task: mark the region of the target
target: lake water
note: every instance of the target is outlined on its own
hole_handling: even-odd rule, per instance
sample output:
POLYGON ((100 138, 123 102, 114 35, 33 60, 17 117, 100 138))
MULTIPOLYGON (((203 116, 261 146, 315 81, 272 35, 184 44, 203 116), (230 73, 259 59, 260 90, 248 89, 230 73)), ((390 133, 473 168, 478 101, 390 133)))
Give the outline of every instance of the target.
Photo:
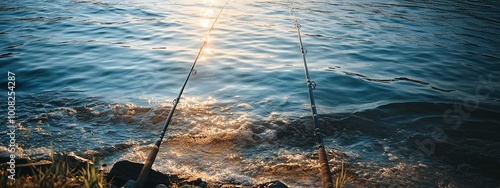
MULTIPOLYGON (((500 187, 500 40, 500 1, 431 1, 369 0, 337 1, 319 0, 293 2, 306 50, 310 76, 318 84, 314 92, 327 151, 334 176, 339 172, 342 162, 346 165, 352 184, 357 187, 390 186, 455 187, 500 187)), ((7 93, 7 71, 15 73, 18 155, 35 159, 46 158, 51 144, 58 150, 72 152, 110 164, 125 159, 143 163, 151 145, 157 137, 174 99, 178 93, 213 21, 226 1, 209 0, 201 1, 76 0, 26 1, 3 0, 0 4, 0 60, 2 93, 7 93)), ((196 66, 196 72, 188 83, 153 168, 163 172, 196 177, 212 182, 238 183, 248 185, 277 179, 292 187, 321 187, 303 67, 289 1, 254 1, 232 0, 226 6, 214 28, 196 66)), ((2 94, 4 103, 0 109, 2 122, 7 122, 7 96, 2 94)), ((8 143, 7 129, 2 125, 2 143, 8 143)), ((1 155, 9 155, 5 144, 0 147, 1 155)))

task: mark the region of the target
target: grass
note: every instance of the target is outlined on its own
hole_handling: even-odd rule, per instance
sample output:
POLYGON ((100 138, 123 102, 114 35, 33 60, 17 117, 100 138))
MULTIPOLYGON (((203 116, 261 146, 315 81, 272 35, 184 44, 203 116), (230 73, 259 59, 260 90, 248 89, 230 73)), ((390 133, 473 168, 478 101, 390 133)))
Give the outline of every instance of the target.
POLYGON ((344 163, 342 163, 341 171, 339 173, 336 179, 335 184, 335 188, 341 188, 345 186, 350 179, 349 175, 348 177, 347 174, 347 173, 344 167, 344 163))
POLYGON ((86 187, 97 188, 101 188, 110 187, 110 185, 107 186, 107 183, 103 174, 103 173, 98 172, 98 170, 96 170, 95 166, 88 163, 87 163, 86 167, 82 169, 81 168, 79 172, 80 176, 80 182, 82 182, 83 186, 86 187))
POLYGON ((82 188, 80 187, 89 188, 102 188, 111 187, 111 184, 106 182, 104 174, 98 171, 93 164, 87 163, 86 167, 79 169, 70 166, 66 161, 67 154, 63 153, 57 160, 54 160, 54 154, 51 150, 51 156, 53 163, 46 167, 33 168, 32 175, 29 175, 21 177, 16 177, 15 181, 7 178, 7 173, 6 167, 0 171, 0 187, 25 188, 82 188))

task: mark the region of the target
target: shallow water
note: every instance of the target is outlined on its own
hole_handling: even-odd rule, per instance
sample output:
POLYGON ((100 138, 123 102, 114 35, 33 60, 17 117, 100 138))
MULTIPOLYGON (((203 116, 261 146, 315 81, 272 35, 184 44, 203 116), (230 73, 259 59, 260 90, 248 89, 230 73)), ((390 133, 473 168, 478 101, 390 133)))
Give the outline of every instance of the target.
MULTIPOLYGON (((498 1, 467 2, 437 1, 430 2, 374 1, 304 1, 294 2, 305 48, 311 77, 318 85, 314 91, 326 145, 334 174, 339 171, 340 163, 346 163, 354 186, 383 186, 402 185, 475 187, 479 181, 485 187, 497 187, 500 163, 499 116, 500 10, 498 1)), ((156 138, 173 100, 177 95, 209 28, 225 1, 131 1, 1 1, 0 6, 0 64, 2 70, 16 73, 16 91, 19 155, 36 159, 45 158, 51 141, 55 148, 88 156, 97 155, 107 164, 122 159, 143 162, 149 146, 156 138)), ((288 1, 235 1, 229 2, 222 13, 196 66, 196 74, 191 77, 154 167, 160 171, 198 177, 211 181, 251 184, 277 179, 291 186, 319 186, 314 141, 302 63, 288 1)), ((7 148, 1 146, 2 154, 7 154, 7 148)), ((0 112, 6 115, 6 105, 0 112)), ((8 137, 2 137, 2 142, 8 142, 8 137)), ((8 85, 5 77, 2 85, 8 85)))

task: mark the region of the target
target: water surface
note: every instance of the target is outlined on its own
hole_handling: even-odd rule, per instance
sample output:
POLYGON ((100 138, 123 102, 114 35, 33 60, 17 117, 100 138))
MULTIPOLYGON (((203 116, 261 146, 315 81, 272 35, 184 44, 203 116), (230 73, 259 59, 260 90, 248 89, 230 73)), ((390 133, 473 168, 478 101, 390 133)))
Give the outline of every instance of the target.
MULTIPOLYGON (((311 76, 318 86, 314 91, 330 161, 334 174, 338 172, 341 163, 345 163, 356 187, 402 185, 475 187, 497 187, 500 164, 499 134, 500 14, 498 1, 464 2, 445 1, 323 1, 294 1, 311 76)), ((0 64, 2 70, 16 73, 19 155, 35 159, 46 158, 49 145, 86 156, 98 156, 106 163, 127 159, 142 163, 156 137, 210 27, 225 1, 75 1, 7 1, 0 2, 0 64)), ((154 167, 163 172, 199 177, 212 182, 251 184, 277 179, 295 187, 320 187, 313 134, 301 57, 289 1, 234 1, 229 2, 222 13, 196 66, 196 74, 191 77, 154 167)), ((6 148, 2 146, 2 154, 7 154, 6 148)))

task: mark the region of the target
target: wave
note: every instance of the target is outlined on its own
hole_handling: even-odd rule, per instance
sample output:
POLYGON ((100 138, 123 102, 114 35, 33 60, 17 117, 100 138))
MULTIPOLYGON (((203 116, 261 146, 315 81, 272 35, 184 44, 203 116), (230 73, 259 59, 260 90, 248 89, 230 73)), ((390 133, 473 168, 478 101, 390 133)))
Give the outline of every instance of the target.
MULTIPOLYGON (((367 186, 414 185, 434 185, 444 183, 456 185, 473 185, 480 179, 486 185, 494 185, 499 182, 493 177, 499 173, 500 152, 496 151, 500 143, 498 139, 491 140, 498 132, 498 111, 485 105, 472 113, 467 122, 457 129, 443 121, 443 117, 447 110, 453 109, 454 104, 442 103, 409 102, 388 104, 358 112, 339 114, 320 114, 321 127, 333 172, 337 173, 342 163, 347 164, 348 171, 354 179, 353 184, 363 187, 367 186), (436 177, 420 179, 414 177, 423 177, 430 173, 442 174, 449 177, 446 181, 436 177), (490 136, 470 134, 472 132, 489 132, 490 136), (464 175, 478 179, 463 179, 464 175), (443 132, 435 132, 439 128, 443 132)), ((318 173, 313 132, 310 117, 280 117, 263 121, 254 121, 226 128, 223 132, 212 131, 213 127, 204 127, 202 132, 182 134, 172 134, 161 150, 155 168, 168 173, 178 173, 187 176, 202 177, 207 180, 217 182, 252 184, 278 179, 294 186, 318 186, 318 173)), ((115 160, 125 159, 142 163, 149 150, 144 147, 138 146, 115 160)))
MULTIPOLYGON (((321 131, 324 137, 332 170, 336 175, 341 164, 345 164, 354 186, 389 186, 394 184, 409 185, 434 185, 446 182, 438 177, 428 177, 429 172, 446 175, 448 183, 455 185, 475 185, 477 179, 460 178, 466 176, 478 178, 487 186, 499 183, 494 177, 500 174, 500 141, 497 137, 500 111, 492 104, 479 104, 474 110, 469 106, 447 103, 406 102, 386 104, 371 108, 352 112, 328 114, 319 114, 321 131), (464 112, 455 113, 460 107, 464 112), (427 177, 422 179, 414 177, 427 177)), ((261 119, 248 113, 244 103, 222 104, 213 99, 199 100, 192 98, 184 98, 179 105, 153 168, 163 172, 190 177, 200 177, 208 181, 252 185, 277 179, 290 185, 299 186, 319 186, 316 149, 311 118, 298 113, 274 114, 261 119)), ((124 159, 142 163, 148 154, 150 145, 157 137, 171 106, 171 102, 157 99, 146 99, 136 103, 109 102, 99 97, 86 97, 79 91, 61 93, 49 91, 22 97, 18 110, 19 114, 17 127, 20 156, 37 160, 47 158, 52 142, 54 149, 73 152, 88 158, 96 157, 109 164, 124 159)), ((1 147, 2 154, 7 154, 7 148, 1 147)), ((2 136, 2 143, 7 138, 2 136)))

